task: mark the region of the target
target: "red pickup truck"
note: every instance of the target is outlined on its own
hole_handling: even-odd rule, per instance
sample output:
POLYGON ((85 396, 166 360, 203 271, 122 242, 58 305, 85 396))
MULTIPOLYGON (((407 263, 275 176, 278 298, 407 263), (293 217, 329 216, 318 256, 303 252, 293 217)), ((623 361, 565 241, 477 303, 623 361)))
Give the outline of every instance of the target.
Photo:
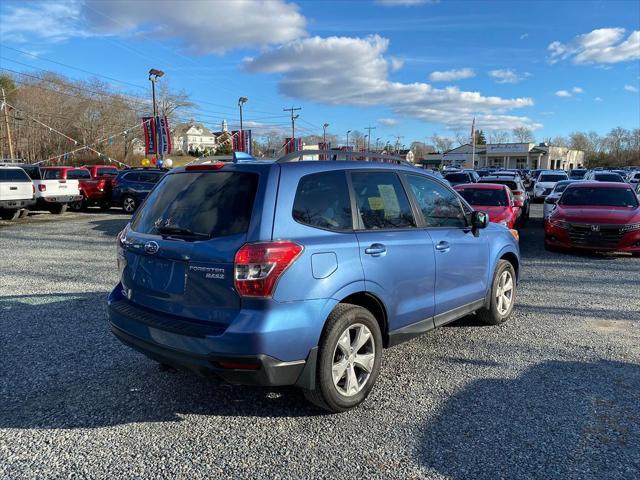
MULTIPOLYGON (((43 177, 46 179, 61 179, 78 180, 80 192, 82 196, 82 200, 69 204, 72 210, 79 211, 87 207, 96 205, 105 210, 110 207, 111 178, 106 176, 93 178, 90 168, 82 167, 60 166, 58 167, 47 167, 43 168, 43 177)), ((105 167, 111 169, 118 170, 112 167, 105 167)))

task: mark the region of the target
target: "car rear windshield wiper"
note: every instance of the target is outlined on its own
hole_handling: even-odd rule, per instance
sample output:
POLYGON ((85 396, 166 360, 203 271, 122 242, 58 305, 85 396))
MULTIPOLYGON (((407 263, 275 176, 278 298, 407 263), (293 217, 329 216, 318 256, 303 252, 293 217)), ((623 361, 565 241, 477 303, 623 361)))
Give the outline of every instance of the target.
POLYGON ((211 236, 207 234, 202 233, 194 232, 190 229, 176 226, 172 226, 160 226, 155 228, 161 235, 166 235, 170 236, 172 235, 179 236, 183 236, 203 238, 210 238, 211 236))

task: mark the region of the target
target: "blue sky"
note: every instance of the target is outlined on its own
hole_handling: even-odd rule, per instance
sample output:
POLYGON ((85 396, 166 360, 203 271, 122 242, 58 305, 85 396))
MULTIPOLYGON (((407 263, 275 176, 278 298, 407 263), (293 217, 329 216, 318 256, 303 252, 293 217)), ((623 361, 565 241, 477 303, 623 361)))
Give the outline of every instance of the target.
POLYGON ((539 140, 580 130, 607 131, 616 126, 640 128, 640 1, 530 1, 514 2, 390 0, 368 1, 234 1, 90 0, 23 2, 7 0, 0 7, 0 68, 24 72, 46 69, 74 78, 90 78, 89 74, 51 62, 50 60, 107 76, 116 87, 136 95, 148 95, 147 71, 151 67, 162 69, 171 87, 188 91, 198 109, 187 114, 216 129, 223 117, 237 124, 237 97, 249 96, 244 118, 260 132, 287 127, 283 106, 302 106, 299 128, 305 134, 322 132, 322 123, 330 123, 328 131, 343 136, 346 130, 362 130, 369 125, 377 127, 372 137, 390 141, 395 134, 404 136, 404 142, 469 130, 474 115, 479 129, 492 130, 529 126, 539 140))

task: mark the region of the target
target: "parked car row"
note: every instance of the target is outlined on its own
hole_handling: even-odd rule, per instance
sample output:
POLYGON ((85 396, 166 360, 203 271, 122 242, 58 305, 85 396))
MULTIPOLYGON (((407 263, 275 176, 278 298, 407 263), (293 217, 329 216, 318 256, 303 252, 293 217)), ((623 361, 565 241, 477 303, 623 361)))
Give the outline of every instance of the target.
POLYGON ((21 216, 26 216, 28 209, 49 211, 54 214, 61 214, 70 209, 78 211, 94 206, 107 210, 113 206, 121 208, 127 213, 133 213, 158 181, 168 170, 157 168, 135 168, 122 170, 110 165, 92 165, 80 167, 66 166, 43 167, 31 164, 3 164, 0 176, 0 215, 2 219, 13 220, 21 216))

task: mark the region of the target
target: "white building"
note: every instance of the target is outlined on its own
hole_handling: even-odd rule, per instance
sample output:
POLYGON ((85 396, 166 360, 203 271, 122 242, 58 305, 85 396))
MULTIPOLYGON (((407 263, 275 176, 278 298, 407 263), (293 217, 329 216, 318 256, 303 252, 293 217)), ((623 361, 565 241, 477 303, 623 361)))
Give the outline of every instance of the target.
POLYGON ((584 152, 556 146, 551 146, 543 143, 539 144, 531 143, 502 143, 496 144, 476 145, 474 154, 472 145, 468 144, 450 150, 442 155, 442 164, 458 166, 466 168, 480 168, 485 167, 543 169, 562 169, 566 170, 580 167, 584 165, 584 152))
POLYGON ((213 132, 200 123, 191 120, 191 122, 179 124, 175 127, 172 133, 173 143, 172 148, 174 153, 179 154, 187 154, 190 152, 198 152, 202 153, 206 150, 211 150, 215 151, 217 147, 217 139, 213 132))

